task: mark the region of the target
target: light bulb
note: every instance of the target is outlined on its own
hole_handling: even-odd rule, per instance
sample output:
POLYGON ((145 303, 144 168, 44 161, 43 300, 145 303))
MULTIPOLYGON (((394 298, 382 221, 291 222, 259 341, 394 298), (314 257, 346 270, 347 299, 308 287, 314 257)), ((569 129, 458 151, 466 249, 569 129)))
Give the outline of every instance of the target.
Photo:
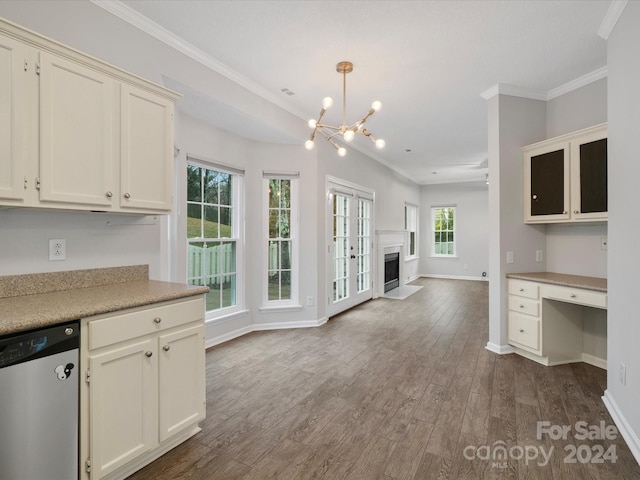
POLYGON ((344 157, 346 154, 346 149, 343 147, 339 147, 341 148, 338 148, 337 152, 340 157, 344 157))
POLYGON ((382 105, 380 101, 375 101, 371 104, 371 108, 376 111, 376 112, 380 110, 382 105))
POLYGON ((375 145, 377 149, 380 149, 384 148, 386 144, 385 140, 381 139, 377 139, 375 142, 375 145))
POLYGON ((316 128, 317 123, 315 119, 310 119, 308 122, 308 124, 309 128, 314 129, 316 128))
POLYGON ((314 141, 310 140, 307 140, 305 143, 305 148, 308 150, 312 150, 314 147, 315 146, 314 141))
POLYGON ((324 109, 328 109, 333 105, 333 101, 331 97, 325 97, 324 99, 323 97, 322 104, 324 109))
POLYGON ((343 134, 343 137, 346 142, 351 142, 354 138, 355 134, 353 130, 349 129, 350 130, 346 130, 343 134))

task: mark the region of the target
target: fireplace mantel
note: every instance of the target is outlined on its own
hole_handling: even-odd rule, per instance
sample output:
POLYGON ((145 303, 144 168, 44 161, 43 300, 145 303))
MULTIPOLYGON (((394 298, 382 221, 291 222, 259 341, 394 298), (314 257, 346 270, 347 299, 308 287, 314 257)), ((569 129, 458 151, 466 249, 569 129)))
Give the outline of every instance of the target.
POLYGON ((404 285, 406 281, 404 270, 406 246, 408 241, 408 230, 376 230, 377 246, 376 264, 377 278, 376 296, 382 296, 385 294, 384 289, 384 256, 388 253, 399 253, 400 261, 399 276, 400 286, 404 285))

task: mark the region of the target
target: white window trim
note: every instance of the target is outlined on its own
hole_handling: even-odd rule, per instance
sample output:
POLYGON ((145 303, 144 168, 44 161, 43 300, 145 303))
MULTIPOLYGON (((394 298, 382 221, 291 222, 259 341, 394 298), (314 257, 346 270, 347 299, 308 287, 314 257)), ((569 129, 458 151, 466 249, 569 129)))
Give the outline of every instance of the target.
POLYGON ((405 223, 409 209, 414 209, 415 213, 415 221, 414 230, 409 229, 407 224, 406 226, 407 232, 407 249, 406 247, 407 254, 405 257, 405 261, 419 259, 419 208, 417 205, 405 202, 405 223), (410 253, 410 235, 412 231, 415 233, 415 252, 412 256, 410 253))
POLYGON ((262 279, 260 283, 262 287, 262 301, 259 310, 272 312, 296 310, 302 308, 299 298, 299 173, 271 172, 263 171, 263 180, 262 184, 263 194, 263 206, 262 210, 263 224, 262 246, 263 257, 261 273, 262 279), (291 219, 290 238, 292 242, 291 275, 291 298, 286 300, 268 300, 268 285, 266 280, 268 269, 269 213, 269 205, 268 182, 271 179, 291 180, 290 200, 291 204, 291 219))
POLYGON ((453 259, 457 258, 457 222, 458 224, 457 206, 455 203, 450 205, 435 205, 431 206, 430 233, 430 240, 431 248, 430 257, 434 258, 445 259, 453 259), (435 254, 435 247, 434 237, 435 229, 435 211, 439 208, 454 208, 454 230, 453 228, 454 240, 453 242, 454 246, 454 254, 435 254))
MULTIPOLYGON (((233 238, 221 238, 220 241, 228 240, 235 241, 236 245, 236 305, 205 312, 205 323, 210 324, 225 321, 230 316, 246 312, 245 299, 245 273, 244 234, 244 170, 222 164, 218 162, 187 154, 185 168, 185 173, 188 165, 193 165, 208 169, 230 174, 233 180, 232 189, 234 218, 232 226, 233 230, 233 238)), ((188 266, 188 250, 186 246, 189 241, 186 237, 187 199, 186 187, 184 187, 184 195, 182 208, 184 212, 185 229, 182 236, 182 241, 185 246, 185 279, 188 266)))

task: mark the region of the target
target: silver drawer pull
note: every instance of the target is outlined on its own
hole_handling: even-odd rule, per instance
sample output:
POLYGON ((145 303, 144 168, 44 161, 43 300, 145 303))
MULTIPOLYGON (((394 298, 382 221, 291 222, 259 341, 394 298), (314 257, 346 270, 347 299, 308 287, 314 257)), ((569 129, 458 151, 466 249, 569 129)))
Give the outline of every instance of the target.
POLYGON ((520 288, 519 290, 520 292, 524 292, 524 288, 520 288))
POLYGON ((171 345, 165 345, 164 347, 163 345, 163 350, 165 351, 169 351, 171 347, 169 346, 171 345))
POLYGON ((524 307, 525 309, 524 305, 520 304, 522 305, 519 305, 519 308, 523 309, 524 307))
POLYGON ((124 196, 125 199, 130 199, 131 196, 130 193, 125 193, 124 196))
POLYGON ((571 298, 576 298, 576 295, 575 294, 571 294, 570 297, 571 298))
POLYGON ((526 331, 524 329, 520 329, 519 331, 520 333, 524 333, 526 331))
POLYGON ((157 317, 153 319, 154 323, 159 324, 160 324, 162 320, 161 319, 160 317, 157 317))
POLYGON ((152 352, 150 351, 146 351, 145 354, 146 357, 149 358, 152 356, 152 352))

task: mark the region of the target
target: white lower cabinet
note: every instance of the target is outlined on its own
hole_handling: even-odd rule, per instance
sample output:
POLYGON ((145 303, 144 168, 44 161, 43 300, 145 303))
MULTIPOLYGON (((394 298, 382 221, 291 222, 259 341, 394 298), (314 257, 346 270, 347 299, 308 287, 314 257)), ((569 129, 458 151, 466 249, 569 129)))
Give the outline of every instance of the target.
POLYGON ((81 392, 81 479, 120 479, 124 478, 199 431, 198 422, 204 418, 206 405, 204 327, 204 299, 200 296, 91 318, 83 320, 81 355, 84 367, 85 384, 81 392))

